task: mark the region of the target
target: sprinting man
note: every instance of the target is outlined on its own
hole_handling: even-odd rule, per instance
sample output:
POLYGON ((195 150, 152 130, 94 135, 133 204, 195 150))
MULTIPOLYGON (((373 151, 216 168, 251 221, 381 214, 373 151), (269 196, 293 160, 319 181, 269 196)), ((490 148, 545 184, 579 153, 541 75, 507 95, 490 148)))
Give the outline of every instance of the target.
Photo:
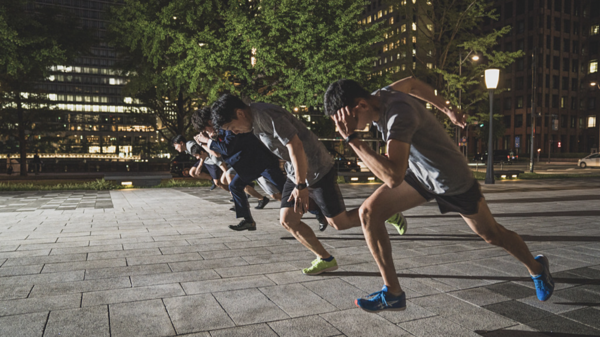
POLYGON ((239 98, 230 94, 224 94, 212 106, 213 126, 238 134, 252 132, 274 154, 285 161, 287 179, 283 188, 280 215, 281 224, 287 230, 300 242, 317 256, 311 266, 302 270, 305 275, 317 275, 324 272, 336 270, 338 266, 337 261, 323 246, 310 227, 301 221, 303 214, 309 210, 309 196, 323 213, 330 225, 339 230, 360 226, 358 209, 347 211, 337 182, 337 174, 331 156, 324 146, 310 130, 289 112, 276 105, 265 103, 254 103, 248 106, 239 98))
POLYGON ((357 306, 368 312, 377 312, 383 310, 404 310, 406 306, 405 294, 400 285, 395 270, 389 237, 384 225, 384 220, 398 212, 403 212, 435 198, 442 213, 458 212, 470 228, 487 242, 503 248, 526 266, 535 284, 538 299, 545 301, 552 295, 554 287, 547 258, 541 254, 534 258, 520 236, 497 223, 492 215, 480 190, 479 183, 474 179, 465 159, 433 114, 412 96, 429 102, 451 116, 456 124, 464 125, 462 118, 448 111, 442 98, 436 95, 431 87, 413 78, 407 78, 371 94, 353 80, 342 80, 332 83, 326 91, 324 99, 325 114, 331 116, 341 136, 347 139, 351 147, 374 174, 384 182, 360 207, 360 220, 366 241, 383 277, 384 285, 381 291, 355 301, 357 306), (356 137, 355 130, 364 128, 369 123, 375 123, 387 145, 387 157, 378 155, 367 144, 356 137))
MULTIPOLYGON (((213 151, 207 151, 207 158, 203 161, 203 165, 207 170, 213 181, 214 186, 217 186, 229 192, 229 190, 225 182, 225 178, 223 174, 227 171, 226 165, 213 151)), ((172 143, 174 147, 178 152, 182 153, 184 152, 190 155, 192 155, 191 151, 193 146, 198 144, 194 141, 186 141, 185 137, 181 135, 178 135, 172 138, 172 143)))
MULTIPOLYGON (((218 152, 234 171, 228 174, 233 176, 229 181, 229 188, 235 204, 236 218, 244 218, 239 224, 228 226, 233 230, 239 231, 244 230, 256 231, 256 224, 251 214, 247 196, 244 190, 248 191, 253 181, 260 177, 265 178, 278 190, 282 190, 286 179, 279 167, 279 160, 251 133, 237 134, 227 131, 217 132, 212 125, 210 108, 206 107, 195 112, 192 116, 192 123, 195 129, 199 134, 194 137, 196 141, 212 151, 218 152)), ((270 201, 267 197, 263 197, 252 188, 250 189, 261 197, 257 209, 263 209, 270 201)))
POLYGON ((190 150, 191 155, 198 161, 190 168, 189 173, 190 176, 197 179, 204 179, 208 180, 212 182, 212 178, 209 173, 209 172, 204 165, 204 161, 208 158, 208 154, 199 144, 193 144, 190 150))

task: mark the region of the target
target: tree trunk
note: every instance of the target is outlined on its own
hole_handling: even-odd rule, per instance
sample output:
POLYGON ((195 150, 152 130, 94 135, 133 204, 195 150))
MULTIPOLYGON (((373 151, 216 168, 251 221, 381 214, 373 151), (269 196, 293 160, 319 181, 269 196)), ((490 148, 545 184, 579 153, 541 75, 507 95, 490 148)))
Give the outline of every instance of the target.
POLYGON ((185 116, 184 99, 182 90, 180 89, 178 94, 177 103, 177 128, 178 134, 185 136, 185 116))
POLYGON ((17 97, 16 101, 17 105, 18 125, 18 134, 20 153, 20 176, 27 176, 27 142, 25 136, 25 132, 24 113, 22 105, 21 96, 21 92, 17 92, 17 97))

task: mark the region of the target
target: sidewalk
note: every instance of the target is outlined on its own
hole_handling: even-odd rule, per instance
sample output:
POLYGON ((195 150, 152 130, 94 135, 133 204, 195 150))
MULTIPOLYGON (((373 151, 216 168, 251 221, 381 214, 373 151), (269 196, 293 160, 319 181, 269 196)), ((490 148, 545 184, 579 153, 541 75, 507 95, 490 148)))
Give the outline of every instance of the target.
MULTIPOLYGON (((409 225, 407 235, 399 236, 389 227, 396 268, 408 297, 407 311, 371 315, 354 307, 354 299, 381 289, 383 283, 359 228, 339 232, 331 228, 316 234, 341 264, 338 271, 308 278, 299 272, 315 258, 279 225, 277 203, 272 202, 262 211, 252 209, 259 229, 254 232, 233 232, 226 227, 235 223, 228 194, 218 189, 211 192, 206 188, 144 189, 93 191, 0 192, 0 336, 314 336, 553 336, 600 336, 600 179, 572 180, 508 181, 482 187, 491 209, 501 224, 520 233, 534 254, 547 254, 557 286, 554 296, 547 302, 539 302, 525 268, 502 250, 492 247, 474 235, 457 215, 441 215, 433 202, 406 212, 409 225)), ((373 184, 341 185, 348 209, 357 206, 378 187, 373 184)), ((318 225, 313 216, 305 216, 307 224, 316 231, 318 225)))

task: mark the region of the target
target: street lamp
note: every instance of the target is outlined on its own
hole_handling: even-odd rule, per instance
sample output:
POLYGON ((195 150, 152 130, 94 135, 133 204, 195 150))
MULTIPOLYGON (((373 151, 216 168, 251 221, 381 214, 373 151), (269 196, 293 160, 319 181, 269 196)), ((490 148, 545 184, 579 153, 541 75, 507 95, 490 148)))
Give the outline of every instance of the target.
POLYGON ((496 90, 499 80, 500 69, 485 69, 485 82, 489 93, 490 109, 489 129, 488 146, 488 153, 485 183, 488 184, 494 184, 493 161, 493 93, 495 88, 496 90))
MULTIPOLYGON (((462 64, 469 59, 469 57, 473 52, 472 50, 468 53, 464 59, 462 58, 462 54, 460 50, 459 51, 459 77, 463 76, 462 75, 462 64)), ((458 93, 458 109, 462 111, 462 89, 459 88, 458 93)), ((457 144, 460 142, 460 129, 457 125, 455 128, 455 140, 457 144)), ((471 61, 475 62, 479 60, 479 55, 475 54, 471 57, 471 61)), ((469 155, 468 154, 468 149, 465 145, 465 156, 469 155)), ((467 138, 468 136, 468 125, 467 127, 467 138)), ((449 104, 449 102, 446 103, 449 104)))

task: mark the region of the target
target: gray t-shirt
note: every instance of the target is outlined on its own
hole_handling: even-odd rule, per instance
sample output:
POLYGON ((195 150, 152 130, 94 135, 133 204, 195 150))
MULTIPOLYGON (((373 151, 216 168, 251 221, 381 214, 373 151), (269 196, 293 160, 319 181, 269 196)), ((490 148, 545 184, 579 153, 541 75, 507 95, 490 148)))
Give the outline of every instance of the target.
MULTIPOLYGON (((222 159, 213 155, 209 152, 207 152, 208 154, 207 158, 204 160, 203 164, 206 165, 215 165, 219 166, 223 163, 222 159)), ((196 145, 201 146, 195 141, 187 141, 186 144, 186 153, 190 155, 191 155, 191 149, 193 145, 196 145)))
POLYGON ((325 147, 318 139, 316 135, 306 128, 306 126, 289 112, 278 106, 266 103, 254 103, 250 105, 252 115, 253 132, 256 137, 260 139, 271 152, 280 158, 286 161, 285 167, 288 178, 295 181, 294 168, 286 145, 297 135, 302 142, 308 163, 308 168, 306 177, 306 182, 309 186, 315 183, 331 170, 333 166, 333 159, 325 147))
POLYGON ((378 122, 374 123, 382 134, 383 141, 393 139, 410 144, 409 169, 425 187, 434 193, 442 195, 455 195, 463 193, 470 189, 474 182, 473 175, 464 156, 458 149, 435 116, 414 98, 404 93, 395 91, 387 87, 372 94, 380 96, 380 118, 378 122))

